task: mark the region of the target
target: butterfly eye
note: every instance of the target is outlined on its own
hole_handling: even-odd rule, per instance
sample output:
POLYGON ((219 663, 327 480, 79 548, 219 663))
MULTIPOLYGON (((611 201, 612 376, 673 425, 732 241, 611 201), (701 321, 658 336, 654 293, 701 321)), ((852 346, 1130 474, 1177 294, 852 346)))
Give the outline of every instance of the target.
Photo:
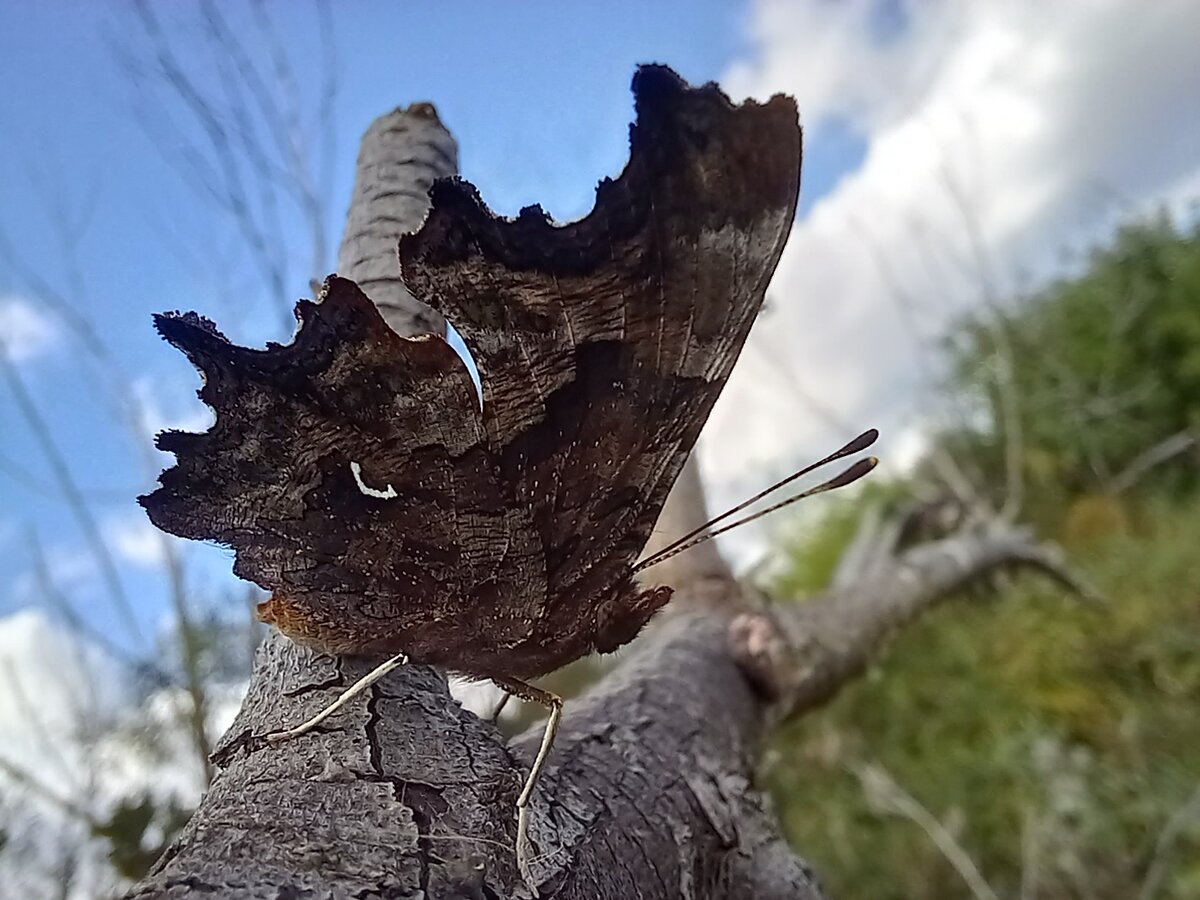
POLYGON ((475 386, 481 411, 483 407, 483 395, 480 375, 477 365, 466 344, 462 337, 448 320, 446 324, 447 330, 446 340, 461 358, 466 366, 475 386))

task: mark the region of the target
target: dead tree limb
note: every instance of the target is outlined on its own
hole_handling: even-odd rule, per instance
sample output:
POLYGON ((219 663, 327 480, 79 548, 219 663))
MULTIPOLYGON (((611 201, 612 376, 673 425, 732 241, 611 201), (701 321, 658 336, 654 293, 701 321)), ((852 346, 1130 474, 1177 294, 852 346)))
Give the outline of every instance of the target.
POLYGON ((1140 453, 1116 476, 1112 478, 1107 487, 1108 491, 1115 494, 1128 490, 1152 469, 1196 449, 1200 442, 1190 430, 1184 430, 1174 434, 1140 453))
MULTIPOLYGON (((910 548, 862 579, 805 603, 766 606, 738 585, 713 547, 676 558, 669 575, 678 592, 667 613, 626 654, 616 669, 583 698, 570 704, 547 772, 534 796, 532 828, 539 898, 820 898, 814 875, 787 846, 753 779, 767 729, 781 718, 800 715, 827 700, 868 665, 890 634, 973 578, 1004 565, 1030 565, 1061 574, 1058 563, 1023 532, 997 526, 910 548)), ((147 878, 128 896, 475 898, 532 897, 517 872, 513 853, 514 803, 541 730, 507 741, 494 726, 461 709, 449 696, 443 674, 424 666, 402 667, 346 706, 315 735, 269 748, 251 739, 308 718, 367 670, 373 662, 316 656, 275 634, 262 645, 243 709, 214 755, 219 775, 189 824, 147 878)), ((416 226, 423 211, 412 199, 454 163, 453 143, 424 104, 391 114, 368 131, 360 158, 359 183, 342 253, 343 274, 361 278, 373 300, 406 294, 391 272, 395 233, 416 226)), ((691 468, 663 515, 660 539, 686 532, 705 519, 703 493, 691 468)))

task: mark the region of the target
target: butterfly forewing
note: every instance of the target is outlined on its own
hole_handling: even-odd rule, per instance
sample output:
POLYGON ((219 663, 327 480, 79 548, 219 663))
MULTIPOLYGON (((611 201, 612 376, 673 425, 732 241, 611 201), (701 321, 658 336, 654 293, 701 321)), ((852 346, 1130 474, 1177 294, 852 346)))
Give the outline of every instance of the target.
POLYGON ((638 120, 632 130, 630 162, 618 180, 601 183, 594 212, 577 222, 557 227, 536 207, 511 220, 498 219, 485 208, 473 188, 461 181, 443 182, 433 191, 433 207, 422 231, 402 239, 400 252, 405 280, 414 293, 444 315, 464 337, 479 367, 484 387, 484 424, 517 500, 530 506, 545 553, 551 597, 574 603, 581 578, 602 584, 617 577, 636 560, 742 346, 792 224, 799 183, 800 137, 794 104, 787 98, 736 107, 713 85, 693 91, 664 67, 643 67, 634 81, 638 120))

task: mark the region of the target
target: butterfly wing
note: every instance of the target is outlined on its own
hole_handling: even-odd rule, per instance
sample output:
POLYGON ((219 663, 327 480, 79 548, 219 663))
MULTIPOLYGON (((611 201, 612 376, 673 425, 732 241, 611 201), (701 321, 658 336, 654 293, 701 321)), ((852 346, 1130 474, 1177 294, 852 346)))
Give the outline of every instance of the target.
POLYGON ((400 240, 404 280, 415 295, 442 313, 464 338, 480 371, 484 396, 482 428, 500 463, 502 476, 529 509, 543 547, 551 598, 569 598, 611 586, 637 557, 742 347, 791 228, 799 187, 800 135, 794 103, 785 97, 735 107, 714 85, 692 90, 667 68, 641 67, 634 81, 638 122, 632 127, 630 161, 620 177, 600 183, 594 212, 578 222, 556 227, 536 206, 507 221, 490 214, 470 184, 452 179, 434 185, 431 211, 421 231, 400 240))
MULTIPOLYGON (((161 487, 141 500, 154 523, 171 534, 221 543, 236 550, 235 573, 275 592, 275 618, 295 635, 325 649, 362 650, 381 637, 403 635, 417 657, 429 623, 464 618, 473 592, 493 582, 523 580, 528 588, 518 600, 536 605, 543 593, 536 578, 522 579, 521 570, 542 568, 526 511, 511 504, 493 455, 486 449, 475 387, 462 360, 440 336, 398 337, 353 282, 331 277, 319 303, 303 301, 296 307, 300 326, 292 344, 256 350, 235 346, 196 314, 158 316, 156 324, 163 337, 186 353, 205 377, 200 397, 216 411, 216 422, 207 433, 164 432, 157 446, 176 454, 178 464, 161 475, 161 487)), ((516 628, 531 612, 499 603, 516 628)), ((504 623, 492 622, 501 640, 504 623)))
POLYGON ((468 342, 482 375, 482 413, 466 368, 440 336, 399 337, 352 282, 330 278, 321 302, 298 304, 300 327, 292 344, 257 351, 236 347, 195 314, 159 317, 158 327, 205 375, 201 396, 218 414, 207 434, 164 433, 158 444, 178 457, 156 491, 141 500, 156 525, 179 536, 220 542, 236 550, 235 572, 273 591, 271 618, 292 636, 340 653, 394 650, 480 674, 521 674, 511 655, 529 652, 528 672, 549 670, 587 651, 598 621, 588 622, 588 601, 611 593, 629 572, 742 346, 789 231, 796 201, 800 148, 795 106, 786 98, 735 107, 712 85, 692 91, 667 69, 647 66, 635 78, 638 120, 632 130, 630 163, 618 179, 601 183, 592 215, 560 228, 534 208, 510 222, 491 215, 466 182, 441 182, 432 191, 432 209, 421 231, 401 241, 402 273, 414 294, 444 314, 468 342))

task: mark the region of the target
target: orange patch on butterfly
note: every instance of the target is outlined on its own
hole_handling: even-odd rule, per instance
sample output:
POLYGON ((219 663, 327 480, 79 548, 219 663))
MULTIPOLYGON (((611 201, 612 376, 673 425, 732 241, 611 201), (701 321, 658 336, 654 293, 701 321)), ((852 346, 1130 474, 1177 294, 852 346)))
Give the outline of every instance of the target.
POLYGON ((257 604, 255 612, 258 620, 273 626, 289 638, 301 645, 324 649, 329 636, 319 623, 298 605, 276 591, 268 600, 257 604))

